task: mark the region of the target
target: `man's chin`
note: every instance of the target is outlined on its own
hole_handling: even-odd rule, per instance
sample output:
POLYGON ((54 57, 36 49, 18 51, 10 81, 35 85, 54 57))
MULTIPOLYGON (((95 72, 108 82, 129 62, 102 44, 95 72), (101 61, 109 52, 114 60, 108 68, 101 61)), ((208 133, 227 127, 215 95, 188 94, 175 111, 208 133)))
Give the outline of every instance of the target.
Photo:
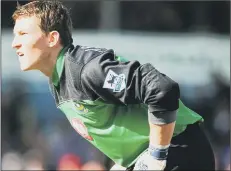
POLYGON ((33 70, 31 69, 33 68, 29 67, 22 66, 20 67, 22 71, 26 71, 33 70))

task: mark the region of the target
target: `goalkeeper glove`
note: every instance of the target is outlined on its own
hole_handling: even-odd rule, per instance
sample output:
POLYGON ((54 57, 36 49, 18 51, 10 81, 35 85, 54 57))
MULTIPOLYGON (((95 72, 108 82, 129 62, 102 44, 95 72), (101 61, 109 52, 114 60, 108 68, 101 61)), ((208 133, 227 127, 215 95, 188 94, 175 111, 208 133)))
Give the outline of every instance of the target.
POLYGON ((144 153, 140 155, 135 165, 134 170, 164 170, 166 166, 166 162, 169 146, 170 145, 164 146, 157 146, 149 145, 149 148, 143 152, 144 153))

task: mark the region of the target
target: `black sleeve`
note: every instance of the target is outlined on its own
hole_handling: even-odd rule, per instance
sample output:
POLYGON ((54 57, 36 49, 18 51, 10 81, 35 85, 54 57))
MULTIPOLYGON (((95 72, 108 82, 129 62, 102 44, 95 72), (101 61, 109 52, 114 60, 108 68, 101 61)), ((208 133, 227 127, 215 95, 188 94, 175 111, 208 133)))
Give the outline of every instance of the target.
POLYGON ((89 97, 94 98, 100 97, 105 101, 109 103, 124 104, 124 105, 142 103, 147 104, 149 111, 152 115, 149 115, 149 117, 153 123, 160 124, 172 123, 175 119, 176 111, 179 106, 178 102, 180 94, 178 84, 171 79, 167 76, 161 73, 157 70, 150 64, 146 64, 142 65, 137 61, 121 62, 115 60, 115 56, 112 50, 106 52, 93 59, 87 64, 84 67, 81 74, 82 87, 85 92, 89 97))

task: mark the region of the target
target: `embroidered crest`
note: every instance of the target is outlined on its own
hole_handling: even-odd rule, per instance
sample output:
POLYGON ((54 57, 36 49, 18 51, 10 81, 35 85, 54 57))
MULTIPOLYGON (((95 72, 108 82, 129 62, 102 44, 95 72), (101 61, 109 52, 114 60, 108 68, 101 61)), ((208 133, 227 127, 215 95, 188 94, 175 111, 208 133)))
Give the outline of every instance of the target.
POLYGON ((71 120, 71 124, 72 126, 80 135, 86 139, 87 139, 91 141, 94 139, 89 135, 87 128, 83 122, 78 118, 74 118, 71 120))
POLYGON ((88 113, 88 109, 86 108, 81 104, 79 104, 75 102, 73 102, 73 104, 74 110, 80 114, 84 114, 88 113))
POLYGON ((120 92, 124 89, 125 89, 126 84, 125 83, 125 75, 123 74, 119 74, 119 75, 114 72, 111 70, 110 69, 105 79, 104 83, 103 88, 106 88, 113 89, 113 92, 120 92))

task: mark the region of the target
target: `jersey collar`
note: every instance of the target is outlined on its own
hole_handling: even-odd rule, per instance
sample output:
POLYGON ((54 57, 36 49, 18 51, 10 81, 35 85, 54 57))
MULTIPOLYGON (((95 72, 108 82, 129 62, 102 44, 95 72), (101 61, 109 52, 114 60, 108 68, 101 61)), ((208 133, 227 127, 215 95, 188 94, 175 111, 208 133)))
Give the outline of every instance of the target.
POLYGON ((63 71, 65 55, 64 55, 68 48, 69 47, 64 47, 60 52, 57 58, 57 59, 53 72, 52 77, 52 81, 55 86, 58 86, 60 78, 61 78, 62 71, 63 71))

